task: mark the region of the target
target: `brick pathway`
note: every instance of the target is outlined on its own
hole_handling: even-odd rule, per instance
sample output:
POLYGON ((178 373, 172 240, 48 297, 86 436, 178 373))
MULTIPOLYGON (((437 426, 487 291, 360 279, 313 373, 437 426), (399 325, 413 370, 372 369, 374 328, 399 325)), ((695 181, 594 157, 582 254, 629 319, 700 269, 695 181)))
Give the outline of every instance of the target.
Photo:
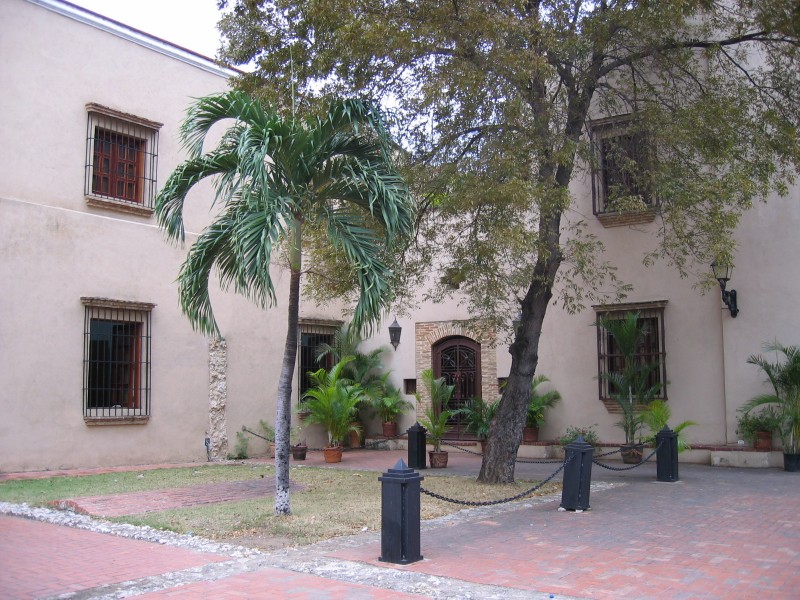
POLYGON ((0 597, 8 599, 38 598, 90 589, 100 586, 223 561, 224 557, 207 553, 201 553, 98 533, 0 515, 0 597))

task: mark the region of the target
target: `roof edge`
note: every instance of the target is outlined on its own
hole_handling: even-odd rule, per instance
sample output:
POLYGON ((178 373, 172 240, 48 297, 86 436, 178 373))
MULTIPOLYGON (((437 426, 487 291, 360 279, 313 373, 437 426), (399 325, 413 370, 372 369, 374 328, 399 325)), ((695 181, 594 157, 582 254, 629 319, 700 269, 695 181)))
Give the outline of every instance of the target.
POLYGON ((238 69, 220 66, 211 58, 135 28, 72 3, 65 0, 24 0, 28 2, 126 40, 169 57, 206 71, 224 78, 228 78, 244 73, 238 69))

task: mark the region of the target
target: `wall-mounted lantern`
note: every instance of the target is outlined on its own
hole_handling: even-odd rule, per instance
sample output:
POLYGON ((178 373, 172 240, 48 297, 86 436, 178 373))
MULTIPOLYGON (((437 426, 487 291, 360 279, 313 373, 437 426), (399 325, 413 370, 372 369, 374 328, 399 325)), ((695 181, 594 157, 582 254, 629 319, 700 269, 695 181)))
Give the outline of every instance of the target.
POLYGON ((393 323, 389 327, 390 341, 395 350, 399 344, 402 330, 401 326, 398 323, 396 317, 393 323))
POLYGON ((732 267, 725 265, 719 265, 714 262, 711 266, 713 274, 719 283, 721 289, 722 301, 729 310, 732 317, 735 318, 739 311, 737 305, 737 293, 735 289, 727 290, 726 287, 732 272, 732 267))

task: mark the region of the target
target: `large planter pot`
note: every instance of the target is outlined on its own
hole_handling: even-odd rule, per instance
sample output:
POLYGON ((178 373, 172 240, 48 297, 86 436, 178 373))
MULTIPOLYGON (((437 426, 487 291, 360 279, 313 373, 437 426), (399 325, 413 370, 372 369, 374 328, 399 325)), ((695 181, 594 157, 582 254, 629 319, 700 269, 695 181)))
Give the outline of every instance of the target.
POLYGON ((539 436, 539 427, 524 427, 523 432, 523 442, 538 442, 539 436))
POLYGON ((768 431, 757 431, 754 446, 755 449, 766 450, 772 450, 772 433, 768 431))
POLYGON ((299 444, 291 446, 291 450, 293 459, 298 460, 305 460, 308 447, 303 444, 299 444))
POLYGON ((341 462, 342 458, 342 446, 336 446, 330 447, 323 448, 323 452, 324 458, 326 463, 336 463, 341 462))
POLYGON ((642 444, 628 444, 620 446, 620 451, 624 464, 636 464, 642 462, 644 448, 642 444))
POLYGON ((446 468, 448 461, 448 451, 429 451, 429 462, 431 468, 446 468))
POLYGON ((384 437, 391 438, 397 437, 398 425, 396 421, 391 421, 387 422, 383 422, 382 426, 383 428, 383 433, 384 437))
POLYGON ((784 471, 795 472, 800 470, 800 454, 791 454, 783 453, 784 463, 784 471))

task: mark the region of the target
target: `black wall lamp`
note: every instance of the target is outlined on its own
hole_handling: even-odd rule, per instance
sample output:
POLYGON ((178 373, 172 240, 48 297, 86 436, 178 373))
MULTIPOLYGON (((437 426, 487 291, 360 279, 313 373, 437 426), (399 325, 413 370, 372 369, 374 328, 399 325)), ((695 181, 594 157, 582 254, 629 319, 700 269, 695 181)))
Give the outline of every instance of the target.
POLYGON ((401 326, 398 323, 396 317, 393 323, 389 327, 390 341, 395 350, 399 344, 402 330, 401 326))
POLYGON ((739 311, 737 305, 737 294, 736 289, 726 290, 726 286, 732 271, 732 267, 725 265, 717 265, 715 262, 711 264, 713 274, 719 283, 721 289, 722 301, 729 310, 732 317, 735 318, 739 311))

